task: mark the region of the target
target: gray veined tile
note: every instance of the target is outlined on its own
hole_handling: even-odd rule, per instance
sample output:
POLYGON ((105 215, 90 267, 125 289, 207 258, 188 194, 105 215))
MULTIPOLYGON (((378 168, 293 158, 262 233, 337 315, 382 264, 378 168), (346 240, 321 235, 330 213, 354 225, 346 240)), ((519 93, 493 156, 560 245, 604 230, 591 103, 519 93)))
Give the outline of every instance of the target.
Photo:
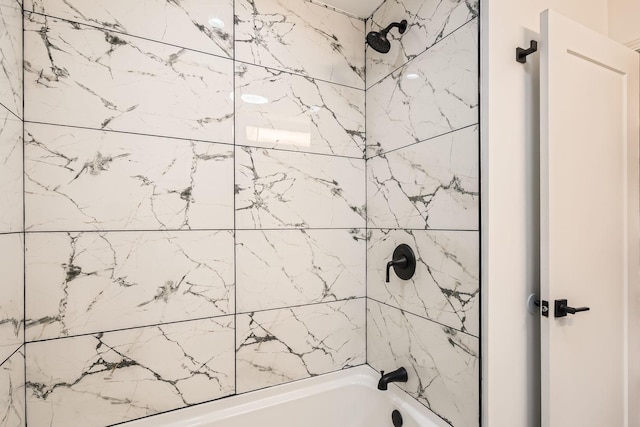
POLYGON ((26 119, 32 121, 203 140, 214 142, 232 143, 233 107, 229 94, 233 91, 233 65, 231 60, 84 25, 28 13, 25 17, 25 85, 26 119))
POLYGON ((327 302, 365 296, 365 239, 364 230, 353 230, 298 230, 264 231, 256 230, 238 231, 236 239, 237 285, 237 312, 245 312, 322 302, 327 302))
POLYGON ((472 230, 478 229, 479 208, 478 133, 477 127, 473 126, 370 159, 367 167, 368 181, 368 214, 369 228, 453 229, 472 230))
POLYGON ((436 45, 387 77, 367 91, 367 155, 372 156, 402 147, 471 125, 478 123, 478 67, 477 20, 473 20, 436 45))
POLYGON ((0 232, 18 232, 23 230, 23 123, 0 105, 0 222, 0 232))
MULTIPOLYGON (((2 234, 0 238, 0 273, 2 278, 0 296, 0 364, 24 343, 23 329, 24 325, 24 278, 23 265, 24 247, 22 234, 2 234)), ((0 414, 0 421, 3 419, 0 414)))
POLYGON ((353 300, 238 315, 236 327, 237 392, 244 392, 305 378, 365 363, 365 300, 361 298, 353 300))
POLYGON ((364 157, 365 133, 364 125, 365 94, 362 90, 324 82, 272 69, 244 64, 237 64, 235 101, 236 105, 236 144, 269 148, 280 148, 289 150, 339 155, 360 158, 364 157))
POLYGON ((23 93, 22 89, 23 79, 23 47, 22 18, 22 9, 17 1, 4 1, 0 3, 0 103, 19 117, 23 117, 23 93))
POLYGON ((287 228, 363 228, 365 221, 364 159, 352 159, 339 157, 243 147, 236 151, 236 224, 238 229, 287 228))
POLYGON ((203 320, 33 343, 27 344, 27 414, 30 425, 57 427, 100 427, 195 404, 234 394, 234 347, 233 316, 219 318, 203 320))
POLYGON ((183 232, 46 233, 35 233, 27 236, 26 276, 27 280, 26 333, 30 341, 163 323, 231 314, 234 306, 233 235, 231 231, 189 231, 183 232))
POLYGON ((127 0, 93 0, 89 3, 85 0, 25 0, 25 10, 87 24, 188 48, 231 58, 233 46, 233 0, 217 0, 213 1, 191 0, 170 1, 162 0, 133 1, 127 0))
POLYGON ((391 51, 386 54, 379 53, 367 46, 367 85, 370 87, 392 72, 423 52, 470 20, 476 18, 479 14, 479 0, 387 0, 374 13, 371 19, 367 20, 367 31, 376 31, 385 27, 392 22, 398 22, 405 18, 408 22, 408 28, 402 36, 395 30, 390 31, 391 51))
POLYGON ((25 406, 25 360, 24 349, 17 350, 8 360, 0 359, 0 424, 4 427, 26 427, 25 406))
POLYGON ((237 0, 235 10, 236 17, 235 44, 236 59, 241 61, 292 72, 357 88, 364 88, 364 22, 310 2, 297 0, 237 0))
POLYGON ((479 242, 478 233, 473 231, 379 230, 371 230, 368 245, 368 297, 468 333, 479 337, 479 242), (399 279, 392 271, 389 284, 385 282, 385 271, 386 263, 391 260, 394 249, 401 243, 408 244, 413 250, 417 259, 417 268, 413 278, 407 281, 399 279))
POLYGON ((457 426, 474 427, 479 425, 479 343, 478 339, 452 329, 385 305, 372 301, 368 302, 367 361, 376 370, 392 371, 402 366, 408 370, 408 382, 397 385, 452 425, 457 426))
POLYGON ((0 6, 7 6, 14 7, 18 9, 22 9, 22 0, 0 0, 0 6))
POLYGON ((26 226, 28 230, 60 231, 107 230, 209 229, 227 229, 233 227, 233 148, 227 145, 45 125, 27 124, 25 151, 26 226))

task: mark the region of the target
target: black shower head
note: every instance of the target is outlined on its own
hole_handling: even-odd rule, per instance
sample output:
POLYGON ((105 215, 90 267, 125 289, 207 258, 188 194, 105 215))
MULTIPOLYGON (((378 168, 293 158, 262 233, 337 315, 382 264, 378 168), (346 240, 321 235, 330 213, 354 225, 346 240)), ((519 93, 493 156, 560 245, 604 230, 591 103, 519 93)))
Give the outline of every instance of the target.
POLYGON ((367 36, 367 43, 375 50, 381 53, 385 54, 390 51, 390 43, 387 38, 387 34, 392 28, 397 27, 399 30, 400 34, 402 34, 406 31, 407 27, 407 20, 403 20, 399 23, 395 22, 391 24, 384 29, 379 32, 371 31, 367 36))

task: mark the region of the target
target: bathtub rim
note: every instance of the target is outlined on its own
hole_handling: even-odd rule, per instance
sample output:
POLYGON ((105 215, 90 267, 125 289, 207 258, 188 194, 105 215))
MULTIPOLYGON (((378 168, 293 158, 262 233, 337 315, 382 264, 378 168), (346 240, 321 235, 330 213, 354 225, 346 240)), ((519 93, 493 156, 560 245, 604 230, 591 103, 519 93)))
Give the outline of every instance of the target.
MULTIPOLYGON (((226 418, 285 403, 295 399, 299 399, 346 386, 353 385, 364 387, 378 394, 377 383, 380 374, 369 365, 362 365, 333 372, 247 392, 240 394, 236 394, 214 400, 151 415, 112 425, 123 427, 191 427, 201 425, 197 423, 219 421, 226 418)), ((388 398, 402 413, 406 414, 419 421, 428 421, 435 427, 450 427, 452 426, 395 384, 391 383, 385 393, 388 398)))

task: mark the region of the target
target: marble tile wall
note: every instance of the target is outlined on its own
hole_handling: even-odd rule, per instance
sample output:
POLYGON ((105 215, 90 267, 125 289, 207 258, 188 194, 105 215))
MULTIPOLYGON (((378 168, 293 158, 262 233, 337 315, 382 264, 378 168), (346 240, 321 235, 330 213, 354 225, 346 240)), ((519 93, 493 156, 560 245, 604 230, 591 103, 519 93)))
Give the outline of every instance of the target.
POLYGON ((0 146, 0 246, 7 289, 0 302, 0 425, 15 426, 103 426, 366 363, 382 371, 406 365, 411 377, 406 390, 454 426, 477 426, 479 308, 477 70, 477 2, 386 1, 366 23, 302 0, 148 1, 142 5, 131 1, 0 0, 1 35, 0 146), (405 283, 383 281, 383 268, 397 243, 409 243, 419 256, 418 278, 405 283), (411 27, 386 57, 367 50, 363 46, 365 31, 405 17, 411 27))
POLYGON ((277 69, 355 88, 364 88, 365 71, 364 50, 364 26, 362 21, 307 1, 293 0, 236 0, 236 59, 243 62, 277 69))
POLYGON ((27 349, 28 400, 27 405, 29 425, 54 425, 75 426, 110 425, 116 422, 199 403, 232 394, 234 390, 234 348, 233 315, 221 317, 112 332, 76 336, 71 338, 29 343, 27 349))
POLYGON ((403 36, 391 31, 391 51, 385 55, 366 48, 366 117, 368 265, 367 269, 367 361, 374 369, 388 371, 404 366, 409 374, 409 381, 401 387, 452 426, 474 427, 479 425, 479 327, 480 320, 479 247, 478 25, 478 1, 386 0, 367 22, 367 31, 376 30, 392 22, 407 19, 409 27, 403 36), (403 243, 412 246, 417 258, 416 275, 404 282, 392 273, 390 283, 385 283, 385 267, 397 245, 403 243))
POLYGON ((0 425, 4 427, 22 427, 26 425, 25 410, 24 283, 23 159, 23 94, 22 3, 17 0, 0 0, 0 275, 1 279, 0 284, 0 425))
POLYGON ((479 379, 478 338, 448 326, 430 321, 406 311, 372 300, 368 304, 368 362, 372 367, 403 366, 407 370, 409 380, 401 387, 447 422, 454 426, 470 426, 479 424, 479 406, 478 391, 479 379))
POLYGON ((23 118, 23 70, 22 63, 23 57, 22 42, 23 38, 22 31, 22 13, 21 0, 0 0, 0 83, 0 103, 4 108, 12 113, 17 117, 23 118))
MULTIPOLYGON (((0 245, 26 246, 24 294, 21 273, 17 279, 16 302, 25 295, 26 319, 7 310, 7 321, 0 323, 0 351, 7 353, 6 367, 26 366, 27 389, 5 370, 0 395, 21 393, 0 416, 25 411, 29 426, 100 427, 358 365, 366 362, 366 216, 364 22, 305 0, 197 0, 132 2, 128 0, 24 0, 24 174, 22 140, 12 139, 17 151, 3 143, 0 156, 20 169, 0 182, 3 198, 21 197, 23 175, 26 237, 0 239, 0 245), (27 342, 23 350, 4 342, 12 337, 27 342), (10 181, 20 182, 20 192, 3 191, 10 181)), ((23 221, 23 212, 1 211, 0 224, 23 221)), ((6 121, 23 127, 14 112, 6 121)), ((8 124, 0 136, 13 132, 8 124)), ((18 258, 5 261, 21 264, 18 258)))
POLYGON ((0 421, 1 425, 9 427, 21 427, 26 426, 25 411, 25 361, 24 346, 20 346, 8 359, 4 360, 0 366, 0 421))

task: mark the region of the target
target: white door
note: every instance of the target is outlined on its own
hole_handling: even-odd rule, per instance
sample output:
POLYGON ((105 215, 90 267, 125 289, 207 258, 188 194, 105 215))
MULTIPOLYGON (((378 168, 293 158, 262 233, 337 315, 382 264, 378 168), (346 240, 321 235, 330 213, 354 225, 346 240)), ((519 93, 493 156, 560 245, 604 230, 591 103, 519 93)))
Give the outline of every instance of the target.
MULTIPOLYGON (((542 386, 542 427, 637 427, 639 420, 629 420, 629 394, 635 392, 629 388, 629 304, 638 286, 638 142, 639 54, 552 11, 545 11, 541 16, 542 37, 540 42, 541 66, 541 300, 548 303, 548 317, 541 316, 542 386), (581 311, 556 318, 555 302, 565 299, 572 308, 588 307, 590 311, 581 311)), ((631 405, 636 408, 640 402, 631 400, 631 405)), ((632 331, 632 341, 638 333, 632 331)))

